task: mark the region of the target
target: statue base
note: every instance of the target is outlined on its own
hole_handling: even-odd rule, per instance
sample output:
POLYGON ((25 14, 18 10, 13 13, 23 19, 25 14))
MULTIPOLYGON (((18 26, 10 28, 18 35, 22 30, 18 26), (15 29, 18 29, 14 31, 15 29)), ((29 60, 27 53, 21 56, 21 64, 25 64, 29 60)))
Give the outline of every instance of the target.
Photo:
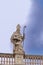
POLYGON ((23 59, 23 55, 17 54, 15 56, 15 65, 25 65, 25 63, 23 61, 24 57, 23 59))

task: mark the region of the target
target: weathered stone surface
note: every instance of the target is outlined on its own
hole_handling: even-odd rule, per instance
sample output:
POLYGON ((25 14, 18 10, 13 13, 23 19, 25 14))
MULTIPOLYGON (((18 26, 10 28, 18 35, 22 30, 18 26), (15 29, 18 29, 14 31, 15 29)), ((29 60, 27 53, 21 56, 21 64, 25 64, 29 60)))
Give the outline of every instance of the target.
POLYGON ((11 42, 12 42, 14 46, 13 50, 13 54, 15 54, 15 64, 25 64, 23 62, 24 52, 22 44, 24 36, 23 38, 23 36, 20 32, 20 27, 22 27, 18 24, 16 28, 17 28, 15 32, 12 34, 11 38, 11 42))

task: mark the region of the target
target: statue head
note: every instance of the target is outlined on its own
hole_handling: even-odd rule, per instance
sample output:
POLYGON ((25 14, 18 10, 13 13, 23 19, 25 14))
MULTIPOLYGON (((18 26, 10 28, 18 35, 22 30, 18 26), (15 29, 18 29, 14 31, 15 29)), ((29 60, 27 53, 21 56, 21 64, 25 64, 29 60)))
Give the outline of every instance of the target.
POLYGON ((22 27, 18 24, 16 28, 16 32, 20 33, 20 28, 22 27))

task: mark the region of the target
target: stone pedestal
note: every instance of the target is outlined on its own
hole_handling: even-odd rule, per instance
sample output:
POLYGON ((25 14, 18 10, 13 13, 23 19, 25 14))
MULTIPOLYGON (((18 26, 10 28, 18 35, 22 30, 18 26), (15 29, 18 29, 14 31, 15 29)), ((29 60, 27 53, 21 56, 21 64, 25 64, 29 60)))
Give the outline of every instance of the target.
POLYGON ((25 65, 24 64, 23 59, 23 55, 15 55, 15 64, 25 65))

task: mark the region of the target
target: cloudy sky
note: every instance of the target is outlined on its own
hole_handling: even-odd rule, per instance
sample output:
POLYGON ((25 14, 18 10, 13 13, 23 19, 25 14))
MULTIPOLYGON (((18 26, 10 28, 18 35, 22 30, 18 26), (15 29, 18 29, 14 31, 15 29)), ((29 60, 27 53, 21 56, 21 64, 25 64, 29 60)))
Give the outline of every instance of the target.
POLYGON ((16 25, 19 23, 21 25, 22 29, 25 24, 27 26, 25 32, 26 35, 24 43, 24 49, 26 53, 31 54, 40 54, 38 55, 43 54, 43 0, 0 0, 0 53, 12 53, 13 52, 12 49, 13 51, 13 46, 10 41, 11 34, 16 30, 16 25))
POLYGON ((43 56, 43 0, 33 0, 32 3, 33 1, 31 8, 31 10, 28 16, 28 22, 29 22, 31 23, 27 24, 27 31, 26 34, 27 32, 26 37, 26 42, 27 46, 26 51, 30 53, 31 54, 42 54, 43 56), (29 48, 29 49, 28 50, 28 48, 29 48))

